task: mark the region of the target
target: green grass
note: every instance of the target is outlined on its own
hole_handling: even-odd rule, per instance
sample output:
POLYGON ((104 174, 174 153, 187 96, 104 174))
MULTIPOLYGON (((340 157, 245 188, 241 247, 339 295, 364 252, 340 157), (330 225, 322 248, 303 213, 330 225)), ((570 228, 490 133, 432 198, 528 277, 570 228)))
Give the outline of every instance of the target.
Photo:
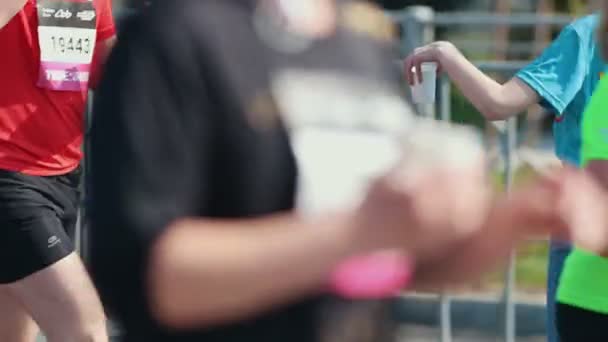
MULTIPOLYGON (((535 171, 529 167, 521 167, 515 171, 513 178, 513 186, 516 187, 520 186, 534 179, 536 175, 535 171)), ((499 171, 491 172, 491 181, 493 185, 497 191, 505 191, 504 182, 504 173, 499 171)))
POLYGON ((518 251, 518 258, 516 270, 517 285, 519 289, 533 291, 546 290, 547 269, 548 255, 548 242, 544 241, 537 241, 529 243, 518 251))
MULTIPOLYGON (((517 290, 532 293, 540 293, 546 291, 546 286, 548 255, 548 241, 537 240, 527 242, 520 247, 517 252, 516 273, 516 278, 517 290)), ((502 269, 486 276, 479 282, 473 285, 474 289, 483 291, 500 289, 503 285, 504 276, 506 270, 502 269)), ((516 187, 526 183, 534 178, 535 174, 532 169, 523 167, 517 170, 514 175, 513 184, 516 187)), ((499 172, 493 172, 491 178, 492 183, 499 192, 504 190, 503 174, 499 172)))
MULTIPOLYGON (((520 247, 517 252, 516 273, 516 290, 530 293, 543 293, 546 289, 548 253, 548 241, 531 241, 520 247)), ((476 290, 486 291, 495 290, 502 288, 505 274, 505 269, 486 275, 475 287, 476 290)))

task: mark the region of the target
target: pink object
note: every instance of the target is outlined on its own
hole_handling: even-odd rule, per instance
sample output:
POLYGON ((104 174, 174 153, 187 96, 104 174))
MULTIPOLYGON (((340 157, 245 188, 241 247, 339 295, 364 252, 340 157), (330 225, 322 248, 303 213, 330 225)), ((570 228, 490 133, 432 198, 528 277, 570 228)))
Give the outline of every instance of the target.
POLYGON ((413 264, 410 258, 402 254, 380 252, 362 256, 354 257, 340 264, 331 276, 330 283, 332 292, 342 297, 349 299, 378 299, 390 297, 397 295, 406 287, 412 278, 413 270, 413 264))

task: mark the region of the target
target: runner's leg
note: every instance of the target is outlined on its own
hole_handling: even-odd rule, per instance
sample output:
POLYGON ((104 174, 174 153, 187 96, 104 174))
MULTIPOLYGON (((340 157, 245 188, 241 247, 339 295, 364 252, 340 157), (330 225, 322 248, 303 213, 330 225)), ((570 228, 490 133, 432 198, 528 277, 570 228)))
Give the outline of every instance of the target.
POLYGON ((75 254, 71 236, 77 219, 79 196, 78 186, 80 177, 78 171, 63 176, 49 177, 38 177, 0 170, 0 224, 5 234, 0 246, 0 282, 18 302, 20 302, 47 337, 47 342, 108 342, 104 313, 99 299, 80 258, 75 254))
POLYGON ((22 302, 27 310, 34 318, 46 335, 48 342, 108 342, 105 318, 101 304, 94 287, 80 259, 73 253, 49 267, 15 283, 8 285, 12 294, 22 302))
POLYGON ((14 297, 10 295, 6 287, 0 287, 0 341, 23 342, 33 342, 37 336, 38 328, 25 309, 22 304, 17 301, 14 297))

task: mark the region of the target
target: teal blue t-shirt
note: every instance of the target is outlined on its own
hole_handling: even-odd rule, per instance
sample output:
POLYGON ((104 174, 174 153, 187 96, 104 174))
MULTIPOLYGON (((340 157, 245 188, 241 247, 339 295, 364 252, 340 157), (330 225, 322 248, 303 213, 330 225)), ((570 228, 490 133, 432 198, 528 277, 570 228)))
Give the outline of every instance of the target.
POLYGON ((605 69, 605 65, 601 57, 595 33, 600 21, 599 15, 589 15, 573 22, 563 30, 557 39, 535 60, 517 73, 516 77, 522 80, 538 93, 541 98, 541 105, 555 114, 555 121, 553 126, 556 154, 563 161, 576 166, 580 166, 581 132, 581 123, 583 113, 594 91, 602 73, 605 69))

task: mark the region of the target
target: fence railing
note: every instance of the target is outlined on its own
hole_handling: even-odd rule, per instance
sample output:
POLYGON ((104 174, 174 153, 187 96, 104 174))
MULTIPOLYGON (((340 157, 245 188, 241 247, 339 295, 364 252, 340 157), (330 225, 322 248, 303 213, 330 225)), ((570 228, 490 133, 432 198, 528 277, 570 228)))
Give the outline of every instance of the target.
MULTIPOLYGON (((423 6, 414 6, 399 12, 392 12, 388 14, 401 26, 402 31, 401 46, 401 53, 406 56, 416 48, 432 42, 435 38, 435 32, 437 27, 447 28, 464 25, 471 26, 490 26, 507 25, 513 27, 536 27, 540 25, 549 25, 555 27, 562 27, 568 24, 574 19, 570 16, 564 15, 547 15, 527 14, 505 15, 493 13, 455 12, 443 13, 435 13, 432 8, 423 6)), ((501 302, 504 321, 504 341, 509 342, 514 342, 516 338, 516 317, 514 295, 516 284, 515 274, 516 254, 513 253, 506 271, 501 302)), ((514 167, 513 163, 517 139, 517 117, 504 122, 495 124, 499 134, 502 157, 504 161, 503 168, 503 174, 505 186, 508 192, 513 182, 514 167)), ((451 120, 451 82, 445 75, 439 79, 438 103, 436 107, 425 107, 419 108, 423 115, 436 116, 435 110, 439 110, 438 117, 442 120, 451 120)), ((481 61, 476 63, 477 67, 485 72, 499 74, 506 77, 511 77, 528 62, 525 61, 481 61)), ((439 308, 440 335, 441 342, 452 342, 452 326, 451 321, 450 298, 447 293, 439 294, 440 303, 439 308)))

